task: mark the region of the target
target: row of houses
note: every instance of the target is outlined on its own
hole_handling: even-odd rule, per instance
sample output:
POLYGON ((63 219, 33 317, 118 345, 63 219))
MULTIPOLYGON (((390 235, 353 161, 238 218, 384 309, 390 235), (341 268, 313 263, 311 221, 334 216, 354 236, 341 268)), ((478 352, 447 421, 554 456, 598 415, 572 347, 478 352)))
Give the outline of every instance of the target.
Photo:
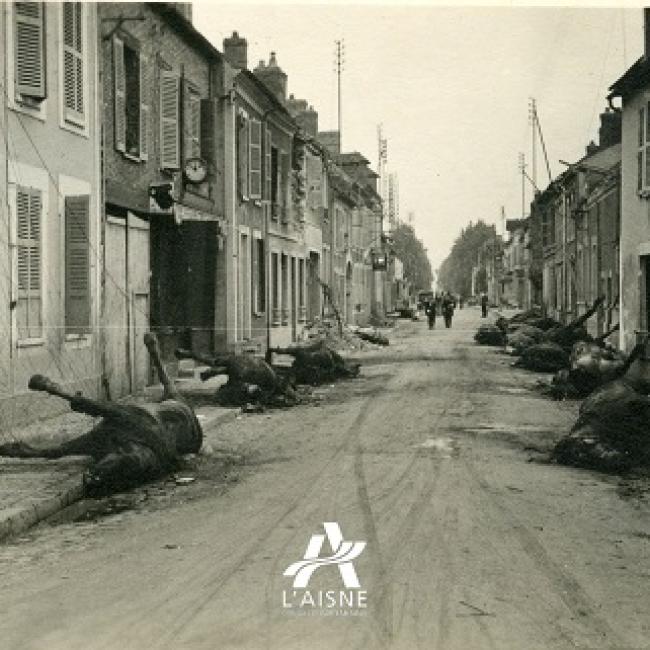
POLYGON ((522 309, 538 306, 549 316, 566 323, 584 314, 599 296, 604 298, 594 318, 587 322, 593 336, 602 335, 620 322, 620 297, 621 172, 622 151, 621 140, 621 111, 608 107, 600 116, 598 142, 590 142, 583 157, 551 181, 544 190, 535 192, 528 217, 505 220, 505 236, 496 236, 483 245, 474 272, 481 282, 476 284, 478 290, 486 290, 493 305, 508 305, 522 309))
POLYGON ((219 51, 192 25, 190 4, 148 3, 7 2, 0 5, 0 65, 4 107, 0 115, 0 185, 3 189, 0 241, 6 250, 0 281, 2 329, 8 334, 0 348, 0 426, 4 431, 23 421, 44 415, 56 403, 34 398, 27 389, 29 375, 47 374, 69 390, 116 398, 141 390, 152 378, 142 335, 151 328, 158 333, 165 362, 173 367, 176 346, 202 351, 256 351, 298 340, 308 322, 336 311, 347 323, 364 324, 385 314, 392 300, 390 257, 375 173, 362 153, 340 151, 338 133, 318 131, 318 114, 306 101, 287 94, 288 79, 273 53, 250 70, 246 40, 235 31, 219 51))
POLYGON ((488 290, 492 304, 510 304, 524 309, 536 305, 555 318, 565 323, 583 314, 599 297, 604 300, 587 326, 593 336, 619 329, 608 339, 627 353, 637 344, 644 346, 641 360, 634 365, 635 371, 650 377, 648 338, 650 327, 650 9, 644 9, 645 43, 644 53, 609 89, 607 109, 602 113, 598 142, 589 144, 583 157, 550 182, 547 188, 535 194, 528 217, 506 221, 506 237, 495 237, 484 245, 474 270, 475 286, 478 291, 488 290))

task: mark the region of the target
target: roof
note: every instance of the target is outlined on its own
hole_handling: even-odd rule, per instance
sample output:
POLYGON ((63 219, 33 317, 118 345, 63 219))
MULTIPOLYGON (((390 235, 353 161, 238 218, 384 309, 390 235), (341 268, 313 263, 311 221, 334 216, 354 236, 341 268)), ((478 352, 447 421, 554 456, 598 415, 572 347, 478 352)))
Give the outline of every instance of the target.
POLYGON ((360 152, 351 152, 347 153, 343 153, 337 154, 333 157, 336 162, 340 164, 369 164, 370 161, 365 158, 360 152))
POLYGON ((156 2, 151 2, 146 4, 150 9, 164 18, 172 27, 176 31, 188 39, 189 42, 197 47, 209 56, 221 59, 222 55, 203 34, 196 29, 191 22, 186 19, 174 6, 172 3, 156 2))
POLYGON ((610 86, 610 93, 609 97, 626 97, 639 90, 650 86, 650 60, 642 56, 618 79, 610 86))
POLYGON ((278 100, 278 98, 271 91, 254 73, 247 69, 241 69, 237 76, 245 78, 253 84, 272 104, 275 110, 281 113, 297 127, 291 115, 284 104, 278 100))

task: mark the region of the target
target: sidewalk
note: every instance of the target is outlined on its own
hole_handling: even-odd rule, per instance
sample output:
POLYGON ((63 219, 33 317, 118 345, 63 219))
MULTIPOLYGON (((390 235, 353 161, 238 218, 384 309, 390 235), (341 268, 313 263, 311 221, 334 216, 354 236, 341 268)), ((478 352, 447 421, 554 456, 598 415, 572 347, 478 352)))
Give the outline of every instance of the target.
MULTIPOLYGON (((0 511, 0 541, 12 536, 17 535, 83 497, 82 477, 91 460, 85 457, 68 457, 56 460, 36 459, 17 459, 0 457, 0 493, 2 500, 0 511)), ((36 446, 47 446, 57 444, 88 431, 98 420, 82 414, 68 411, 54 417, 37 421, 26 426, 14 429, 9 435, 2 435, 3 441, 20 440, 36 446)), ((240 412, 240 408, 227 408, 202 403, 194 409, 205 432, 221 422, 235 418, 240 412)), ((214 392, 223 378, 215 378, 203 384, 196 376, 176 379, 180 391, 190 391, 193 396, 205 394, 207 399, 214 392)), ((154 386, 147 389, 144 396, 129 397, 128 402, 133 403, 143 400, 159 401, 162 390, 154 386)))

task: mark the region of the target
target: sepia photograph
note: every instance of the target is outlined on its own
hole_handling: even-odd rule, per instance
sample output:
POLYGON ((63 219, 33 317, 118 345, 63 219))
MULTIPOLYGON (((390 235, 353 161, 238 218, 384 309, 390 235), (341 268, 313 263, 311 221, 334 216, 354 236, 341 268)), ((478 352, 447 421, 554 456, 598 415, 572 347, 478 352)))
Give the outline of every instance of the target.
POLYGON ((0 1, 0 585, 0 650, 649 650, 650 640, 650 9, 633 2, 380 0, 132 2, 0 1))

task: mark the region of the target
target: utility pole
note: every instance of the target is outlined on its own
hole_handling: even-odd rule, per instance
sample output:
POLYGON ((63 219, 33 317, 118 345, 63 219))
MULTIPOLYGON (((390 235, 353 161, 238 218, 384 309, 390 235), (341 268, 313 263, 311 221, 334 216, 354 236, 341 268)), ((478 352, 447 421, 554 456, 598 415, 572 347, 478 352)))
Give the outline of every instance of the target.
POLYGON ((343 38, 335 41, 336 48, 335 53, 335 71, 337 75, 337 90, 338 112, 338 143, 339 153, 342 153, 342 102, 341 79, 345 61, 344 57, 345 51, 343 38))
POLYGON ((519 169, 521 173, 522 183, 522 208, 521 217, 523 218, 525 214, 525 190, 526 174, 525 153, 519 153, 519 169))
POLYGON ((534 187, 537 187, 537 176, 536 178, 537 170, 536 162, 537 120, 536 101, 534 98, 530 98, 529 103, 529 121, 531 125, 532 139, 532 180, 534 187))

